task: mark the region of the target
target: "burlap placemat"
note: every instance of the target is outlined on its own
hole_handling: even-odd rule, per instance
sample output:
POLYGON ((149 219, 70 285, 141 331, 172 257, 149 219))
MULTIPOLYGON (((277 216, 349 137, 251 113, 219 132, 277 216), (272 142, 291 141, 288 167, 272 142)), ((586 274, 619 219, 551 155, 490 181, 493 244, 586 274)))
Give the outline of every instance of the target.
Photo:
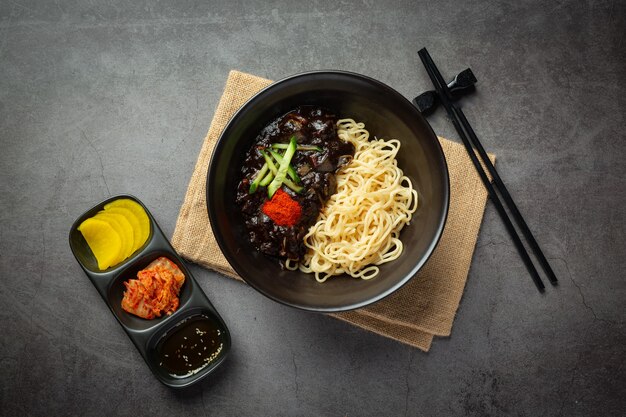
MULTIPOLYGON (((362 309, 331 315, 362 328, 416 347, 428 352, 434 336, 449 336, 454 318, 463 292, 487 198, 487 193, 462 145, 440 138, 447 161, 450 175, 450 206, 445 230, 436 249, 422 270, 401 289, 379 302, 362 309)), ((233 114, 254 94, 271 83, 271 81, 237 71, 230 71, 225 88, 203 144, 180 212, 171 242, 180 255, 188 260, 228 276, 240 279, 220 251, 211 229, 206 208, 206 176, 211 154, 221 132, 233 114)))

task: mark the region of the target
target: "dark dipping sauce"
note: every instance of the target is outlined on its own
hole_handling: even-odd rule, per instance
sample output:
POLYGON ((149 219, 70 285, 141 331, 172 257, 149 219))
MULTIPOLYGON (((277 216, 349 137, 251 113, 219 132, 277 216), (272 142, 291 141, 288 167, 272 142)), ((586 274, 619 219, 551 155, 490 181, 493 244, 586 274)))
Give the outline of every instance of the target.
POLYGON ((260 251, 268 255, 296 260, 300 260, 306 252, 303 239, 310 227, 315 223, 320 212, 331 195, 336 192, 336 172, 351 161, 354 154, 354 148, 352 144, 340 140, 337 135, 337 116, 327 110, 311 106, 301 106, 274 120, 263 129, 246 155, 241 172, 242 176, 237 189, 236 202, 241 209, 251 242, 260 251), (267 148, 276 143, 288 144, 292 136, 296 137, 298 145, 317 146, 323 150, 297 150, 291 162, 301 180, 301 184, 304 188, 302 192, 296 193, 283 184, 282 189, 294 200, 298 202, 302 209, 300 219, 293 226, 279 226, 262 211, 262 206, 268 199, 267 187, 259 186, 255 193, 249 194, 250 185, 266 161, 258 150, 267 148))
POLYGON ((179 377, 189 376, 196 373, 214 361, 220 354, 224 346, 223 331, 214 320, 203 315, 198 315, 186 319, 163 337, 157 345, 156 350, 159 360, 159 365, 172 375, 179 377))

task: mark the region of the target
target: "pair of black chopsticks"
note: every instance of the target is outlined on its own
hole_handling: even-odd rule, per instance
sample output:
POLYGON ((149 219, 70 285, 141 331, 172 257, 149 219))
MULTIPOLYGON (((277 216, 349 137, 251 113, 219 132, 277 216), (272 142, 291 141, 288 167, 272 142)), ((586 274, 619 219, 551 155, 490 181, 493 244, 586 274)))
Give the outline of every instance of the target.
POLYGON ((556 285, 558 281, 553 271, 524 219, 480 142, 461 109, 454 104, 454 98, 449 88, 427 50, 423 48, 418 53, 424 65, 440 99, 462 140, 467 152, 471 159, 476 169, 508 231, 520 255, 539 291, 543 292, 545 288, 540 276, 523 244, 500 199, 498 192, 511 212, 514 219, 531 248, 552 285, 556 285), (475 150, 493 178, 491 182, 476 155, 475 150))

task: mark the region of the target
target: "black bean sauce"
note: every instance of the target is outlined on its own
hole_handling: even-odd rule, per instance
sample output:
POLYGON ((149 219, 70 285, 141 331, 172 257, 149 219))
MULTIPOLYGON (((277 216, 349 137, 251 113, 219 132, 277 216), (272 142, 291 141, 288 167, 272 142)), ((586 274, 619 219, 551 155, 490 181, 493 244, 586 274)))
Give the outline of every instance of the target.
POLYGON ((172 375, 181 377, 196 373, 214 361, 219 355, 224 347, 223 330, 210 318, 200 315, 187 319, 164 337, 157 345, 157 353, 160 361, 159 365, 172 375))
POLYGON ((354 153, 354 146, 337 138, 337 117, 327 110, 310 106, 301 106, 273 121, 262 130, 247 154, 241 171, 242 175, 237 191, 236 201, 242 212, 251 242, 260 251, 269 255, 298 260, 302 258, 307 250, 302 241, 310 226, 316 222, 319 213, 330 196, 336 192, 336 184, 335 173, 343 166, 350 162, 354 153), (278 226, 260 209, 268 198, 266 188, 261 186, 253 195, 248 193, 251 182, 265 163, 264 157, 256 149, 269 147, 273 143, 288 143, 292 136, 296 137, 298 145, 312 145, 320 147, 323 151, 307 150, 298 150, 294 156, 291 163, 301 179, 304 190, 300 193, 295 193, 283 184, 282 189, 302 206, 302 214, 298 222, 293 226, 278 226))

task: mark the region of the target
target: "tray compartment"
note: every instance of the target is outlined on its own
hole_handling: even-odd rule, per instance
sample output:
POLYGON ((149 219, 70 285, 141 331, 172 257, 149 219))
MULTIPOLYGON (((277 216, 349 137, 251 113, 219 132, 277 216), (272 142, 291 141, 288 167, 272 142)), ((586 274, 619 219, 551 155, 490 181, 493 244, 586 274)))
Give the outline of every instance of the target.
POLYGON ((214 371, 225 359, 230 349, 231 343, 230 334, 225 324, 213 309, 209 309, 202 307, 196 307, 185 310, 184 314, 177 316, 177 320, 172 320, 154 332, 146 344, 147 360, 152 370, 164 384, 176 388, 182 388, 190 385, 214 371), (180 349, 179 356, 189 356, 189 364, 197 365, 186 368, 180 366, 170 367, 174 361, 179 364, 186 363, 171 356, 167 360, 164 355, 177 355, 173 348, 180 349), (195 362, 191 356, 202 353, 195 362), (197 363, 204 363, 199 367, 197 363), (188 337, 184 341, 183 337, 188 337))
POLYGON ((83 269, 93 274, 106 274, 119 269, 127 265, 151 243, 154 237, 155 221, 145 206, 135 197, 128 195, 120 195, 108 199, 102 202, 85 212, 75 221, 70 230, 69 239, 71 249, 75 257, 83 269), (120 199, 129 199, 134 201, 141 205, 147 214, 150 220, 150 232, 146 241, 141 247, 136 250, 127 258, 121 262, 104 270, 99 269, 94 255, 78 228, 83 221, 94 216, 104 209, 104 206, 110 202, 120 199))
POLYGON ((107 291, 107 301, 113 313, 121 324, 128 329, 136 331, 143 331, 158 325, 162 322, 167 320, 185 308, 191 298, 192 293, 195 291, 193 279, 190 279, 190 274, 176 255, 170 251, 164 250, 156 250, 141 254, 112 280, 107 291), (167 258, 176 264, 181 270, 185 276, 185 281, 180 289, 179 298, 179 305, 175 312, 170 315, 163 314, 162 316, 151 319, 144 319, 128 312, 122 309, 121 304, 124 292, 126 289, 124 283, 129 280, 136 278, 139 271, 145 268, 153 261, 162 256, 167 258))

